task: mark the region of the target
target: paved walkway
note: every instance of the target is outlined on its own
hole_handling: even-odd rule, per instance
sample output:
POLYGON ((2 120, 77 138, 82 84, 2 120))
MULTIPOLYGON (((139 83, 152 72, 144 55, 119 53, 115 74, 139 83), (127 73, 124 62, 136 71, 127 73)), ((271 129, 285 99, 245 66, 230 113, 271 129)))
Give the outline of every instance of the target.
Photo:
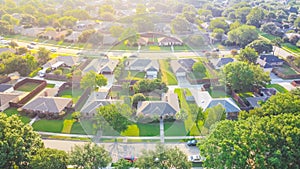
MULTIPOLYGON (((159 136, 152 136, 142 137, 124 136, 101 136, 101 138, 106 139, 119 139, 141 140, 159 140, 162 138, 159 136)), ((82 138, 93 138, 95 137, 94 135, 90 135, 72 134, 55 133, 47 132, 38 132, 40 135, 55 136, 69 137, 82 138)), ((205 138, 205 136, 164 136, 164 139, 171 139, 169 140, 178 139, 190 139, 197 138, 195 139, 205 138)))
POLYGON ((160 139, 161 143, 162 143, 166 142, 164 140, 164 125, 162 117, 160 120, 160 139))
POLYGON ((36 116, 32 119, 31 120, 29 124, 30 125, 32 125, 35 121, 39 119, 38 116, 36 116))

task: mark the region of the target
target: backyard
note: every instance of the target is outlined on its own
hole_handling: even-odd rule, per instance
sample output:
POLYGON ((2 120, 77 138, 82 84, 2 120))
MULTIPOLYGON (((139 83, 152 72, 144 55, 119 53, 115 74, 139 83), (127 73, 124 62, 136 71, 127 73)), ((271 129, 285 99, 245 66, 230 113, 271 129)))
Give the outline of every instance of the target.
POLYGON ((159 60, 160 68, 160 70, 162 74, 162 81, 166 83, 168 85, 177 85, 178 83, 176 78, 174 74, 171 69, 169 62, 166 60, 159 60))
POLYGON ((71 98, 73 101, 73 103, 77 103, 77 102, 83 93, 85 91, 82 89, 76 89, 68 88, 70 89, 66 89, 62 91, 59 95, 59 97, 67 98, 71 98))
POLYGON ((287 64, 283 64, 282 66, 277 69, 282 73, 286 75, 294 75, 299 73, 297 72, 288 65, 287 64))
POLYGON ((224 98, 231 97, 227 94, 225 86, 223 89, 222 89, 218 87, 219 88, 210 87, 208 90, 208 91, 212 98, 224 98))
POLYGON ((40 85, 40 83, 28 82, 24 84, 17 88, 16 90, 20 91, 29 92, 30 92, 38 86, 40 85))

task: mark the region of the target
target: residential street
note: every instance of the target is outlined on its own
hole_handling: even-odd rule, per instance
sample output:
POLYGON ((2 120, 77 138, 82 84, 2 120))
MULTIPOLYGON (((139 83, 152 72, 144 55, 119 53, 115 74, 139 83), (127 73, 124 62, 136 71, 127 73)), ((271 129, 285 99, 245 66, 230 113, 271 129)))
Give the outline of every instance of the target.
MULTIPOLYGON (((157 143, 121 143, 116 142, 112 143, 98 143, 98 145, 103 146, 111 155, 114 163, 115 161, 124 157, 132 156, 137 157, 141 155, 142 151, 142 150, 146 149, 147 150, 154 150, 157 143)), ((66 151, 70 151, 75 145, 82 145, 86 143, 87 142, 79 141, 58 140, 54 140, 44 139, 43 140, 45 147, 49 148, 53 148, 66 151)), ((163 143, 168 147, 177 147, 187 155, 195 155, 200 153, 198 148, 196 147, 190 147, 185 144, 187 143, 163 143)))

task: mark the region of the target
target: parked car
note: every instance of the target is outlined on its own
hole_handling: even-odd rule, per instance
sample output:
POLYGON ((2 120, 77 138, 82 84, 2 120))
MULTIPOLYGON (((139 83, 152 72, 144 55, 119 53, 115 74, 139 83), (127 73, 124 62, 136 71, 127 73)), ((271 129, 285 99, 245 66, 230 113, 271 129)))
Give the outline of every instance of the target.
POLYGON ((206 158, 199 156, 201 155, 192 155, 188 157, 188 161, 191 162, 196 163, 200 163, 204 161, 205 159, 206 158))
POLYGON ((125 160, 129 160, 128 161, 133 163, 134 162, 137 160, 137 157, 131 156, 127 157, 124 157, 125 160))
POLYGON ((34 49, 34 46, 30 45, 27 45, 27 48, 30 49, 34 49))
POLYGON ((187 143, 188 146, 196 146, 197 144, 197 140, 189 140, 187 143))
POLYGON ((221 51, 217 48, 213 49, 213 52, 217 52, 221 51))
POLYGON ((38 43, 34 42, 31 42, 30 45, 36 45, 38 43))
POLYGON ((54 49, 50 49, 51 52, 57 52, 57 49, 53 48, 54 49))

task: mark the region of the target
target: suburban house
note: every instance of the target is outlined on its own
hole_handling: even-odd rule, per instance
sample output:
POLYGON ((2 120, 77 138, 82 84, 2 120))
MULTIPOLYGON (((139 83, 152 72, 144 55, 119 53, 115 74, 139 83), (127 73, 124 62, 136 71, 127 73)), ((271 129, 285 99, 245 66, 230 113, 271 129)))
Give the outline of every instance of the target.
POLYGON ((183 43, 180 39, 172 37, 161 37, 163 38, 158 38, 158 45, 161 46, 174 46, 178 45, 179 46, 183 45, 183 43))
POLYGON ((122 101, 120 100, 113 100, 108 98, 108 96, 109 90, 105 89, 101 89, 100 91, 95 92, 91 93, 91 94, 87 100, 85 105, 82 108, 80 112, 85 117, 92 117, 97 113, 97 109, 102 106, 108 105, 109 104, 122 103, 122 101))
POLYGON ((40 38, 48 39, 50 40, 54 40, 58 41, 59 40, 63 40, 64 38, 68 33, 68 31, 64 31, 58 32, 55 30, 48 30, 50 31, 46 31, 40 34, 39 35, 40 38))
POLYGON ((268 100, 269 98, 277 93, 277 90, 274 88, 262 88, 264 89, 260 89, 260 91, 257 97, 247 97, 246 99, 249 103, 251 107, 251 108, 260 107, 260 102, 264 102, 268 100))
POLYGON ((214 67, 214 68, 218 70, 222 68, 224 66, 229 63, 234 62, 234 59, 232 58, 221 58, 217 59, 211 59, 210 61, 214 67))
POLYGON ((142 101, 138 102, 137 109, 137 116, 141 114, 144 116, 153 117, 163 117, 167 116, 169 117, 173 117, 177 114, 176 113, 180 111, 178 98, 177 94, 169 92, 164 94, 163 93, 162 100, 160 101, 142 101))
POLYGON ((14 91, 13 90, 13 85, 7 84, 0 84, 0 92, 5 92, 6 93, 14 91))
POLYGON ((72 99, 67 98, 53 97, 37 97, 23 106, 22 108, 24 112, 31 113, 35 113, 40 116, 52 116, 57 117, 65 110, 72 107, 73 101, 72 103, 72 99))
POLYGON ((227 116, 232 113, 236 113, 240 112, 240 108, 236 105, 233 99, 229 98, 212 98, 209 93, 210 92, 205 91, 201 91, 198 89, 191 89, 191 92, 194 98, 197 105, 203 109, 204 112, 207 108, 210 108, 216 106, 220 104, 224 108, 227 115, 227 116))
POLYGON ((257 60, 257 63, 263 68, 264 68, 265 71, 270 71, 275 67, 283 65, 284 61, 284 60, 278 58, 278 57, 271 54, 263 54, 262 56, 261 54, 257 60))
POLYGON ((157 78, 157 75, 159 71, 159 64, 157 60, 147 59, 130 59, 132 60, 127 60, 127 62, 125 64, 125 70, 131 70, 135 71, 146 72, 146 78, 153 79, 157 78))
POLYGON ((173 72, 175 73, 176 77, 185 77, 187 73, 192 71, 192 67, 193 65, 196 61, 193 59, 182 59, 178 60, 171 60, 170 65, 172 69, 173 72))
POLYGON ((6 109, 10 107, 10 103, 9 105, 10 102, 17 103, 19 100, 19 95, 20 97, 21 93, 6 93, 0 92, 0 112, 5 110, 6 109))
POLYGON ((80 31, 82 31, 88 29, 93 29, 93 28, 97 23, 93 20, 79 20, 81 21, 77 21, 75 26, 74 26, 73 30, 80 31))
POLYGON ((16 53, 16 50, 11 48, 0 48, 0 54, 7 52, 16 53))
POLYGON ((34 27, 32 28, 24 29, 20 31, 21 33, 21 35, 26 36, 34 37, 38 37, 38 35, 44 32, 44 28, 40 28, 34 27))
POLYGON ((59 56, 49 61, 45 64, 42 67, 44 68, 37 73, 41 76, 43 76, 45 74, 47 69, 50 68, 53 70, 54 70, 60 67, 67 67, 72 68, 70 67, 75 66, 79 64, 80 62, 78 57, 68 56, 59 56))
POLYGON ((83 32, 73 31, 70 35, 65 37, 64 40, 64 41, 74 43, 78 42, 79 37, 82 33, 83 32))
POLYGON ((84 74, 90 71, 93 71, 100 74, 112 74, 118 64, 119 61, 118 60, 114 60, 105 58, 106 59, 94 59, 82 70, 83 74, 84 74))

